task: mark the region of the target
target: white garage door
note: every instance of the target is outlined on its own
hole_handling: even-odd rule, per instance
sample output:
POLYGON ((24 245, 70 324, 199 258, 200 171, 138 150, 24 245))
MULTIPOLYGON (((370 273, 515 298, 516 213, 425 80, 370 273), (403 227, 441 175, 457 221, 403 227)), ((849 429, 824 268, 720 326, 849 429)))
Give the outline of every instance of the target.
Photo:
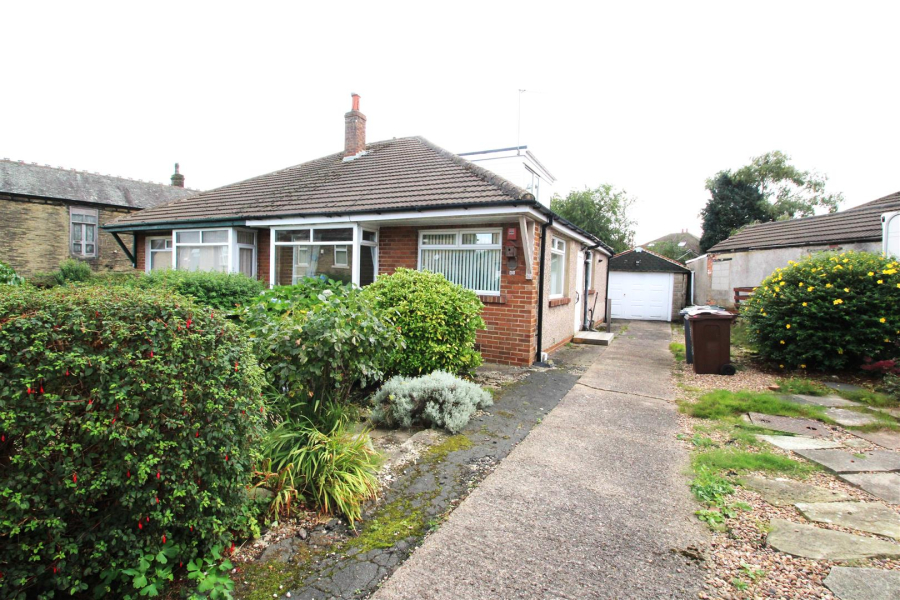
POLYGON ((610 275, 609 288, 609 296, 612 302, 611 313, 613 318, 622 319, 651 320, 671 320, 673 274, 669 273, 649 273, 612 271, 610 275))

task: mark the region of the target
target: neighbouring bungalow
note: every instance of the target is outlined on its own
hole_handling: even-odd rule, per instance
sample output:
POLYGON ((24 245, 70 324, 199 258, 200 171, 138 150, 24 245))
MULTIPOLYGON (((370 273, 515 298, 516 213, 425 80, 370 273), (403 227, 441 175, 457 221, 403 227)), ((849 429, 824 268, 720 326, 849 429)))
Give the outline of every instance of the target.
POLYGON ((0 239, 0 261, 8 264, 21 275, 29 277, 36 273, 54 271, 63 260, 70 258, 86 262, 95 271, 132 269, 133 265, 128 255, 133 247, 133 238, 129 235, 117 239, 98 227, 119 217, 198 193, 184 187, 184 176, 179 173, 177 163, 171 186, 161 184, 5 159, 0 161, 0 219, 3 223, 0 239))
POLYGON ((104 227, 111 235, 134 234, 138 242, 132 258, 137 269, 148 271, 171 266, 180 270, 215 270, 244 273, 273 285, 291 285, 306 277, 323 276, 362 287, 400 267, 437 272, 478 294, 485 306, 483 316, 487 326, 476 340, 486 361, 527 366, 570 341, 575 333, 605 315, 606 271, 611 251, 601 240, 555 215, 528 191, 418 136, 366 144, 366 118, 359 110, 359 96, 354 94, 352 110, 345 115, 344 151, 122 217, 104 227))
POLYGON ((897 255, 900 251, 900 191, 870 202, 837 213, 751 225, 710 248, 707 254, 687 262, 687 266, 693 271, 695 282, 693 304, 714 304, 729 308, 736 307, 737 299, 746 298, 764 279, 778 268, 787 266, 789 261, 798 261, 811 254, 824 251, 855 251, 884 252, 897 255))

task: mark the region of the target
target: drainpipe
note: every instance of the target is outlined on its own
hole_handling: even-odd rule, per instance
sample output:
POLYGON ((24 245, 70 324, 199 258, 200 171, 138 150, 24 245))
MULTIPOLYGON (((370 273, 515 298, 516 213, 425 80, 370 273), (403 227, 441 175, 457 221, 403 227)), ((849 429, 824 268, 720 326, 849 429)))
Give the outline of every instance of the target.
POLYGON ((612 255, 607 260, 607 266, 606 283, 604 293, 605 297, 604 310, 604 318, 607 332, 611 332, 611 313, 609 293, 609 279, 611 267, 611 261, 612 255), (605 319, 607 315, 609 315, 609 320, 605 319))
POLYGON ((592 249, 589 248, 584 250, 584 256, 585 258, 583 262, 584 269, 582 303, 582 319, 581 330, 591 330, 587 323, 588 319, 588 306, 587 304, 589 296, 588 274, 593 265, 593 258, 592 249), (589 258, 588 256, 588 252, 592 252, 589 258))
POLYGON ((540 264, 538 283, 537 329, 537 346, 535 360, 535 364, 540 363, 542 359, 542 330, 544 299, 544 285, 545 269, 546 247, 546 232, 548 227, 552 225, 553 221, 553 217, 549 216, 547 222, 541 225, 541 239, 540 256, 539 260, 540 264))

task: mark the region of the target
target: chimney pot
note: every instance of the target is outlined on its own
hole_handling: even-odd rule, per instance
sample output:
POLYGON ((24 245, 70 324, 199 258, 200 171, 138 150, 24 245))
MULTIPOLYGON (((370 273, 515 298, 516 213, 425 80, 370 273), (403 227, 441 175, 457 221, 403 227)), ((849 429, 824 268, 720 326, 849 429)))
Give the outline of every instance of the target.
POLYGON ((183 188, 184 186, 185 177, 180 173, 180 167, 179 163, 175 163, 175 171, 171 178, 171 186, 175 187, 179 187, 183 188))
POLYGON ((364 151, 366 146, 365 130, 366 124, 366 116, 359 111, 359 104, 360 96, 354 92, 352 95, 352 109, 345 114, 345 146, 344 157, 355 156, 364 151))

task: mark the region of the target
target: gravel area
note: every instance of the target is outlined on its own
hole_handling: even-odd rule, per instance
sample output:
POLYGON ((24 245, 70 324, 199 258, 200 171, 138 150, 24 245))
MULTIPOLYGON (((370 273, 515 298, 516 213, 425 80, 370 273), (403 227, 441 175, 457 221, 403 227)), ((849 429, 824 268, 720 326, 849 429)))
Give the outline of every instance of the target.
MULTIPOLYGON (((740 510, 731 518, 725 520, 724 532, 713 532, 705 558, 706 577, 703 591, 699 593, 698 598, 731 600, 756 598, 813 599, 832 599, 836 598, 823 584, 832 566, 843 563, 794 557, 766 547, 767 524, 773 519, 785 519, 799 523, 809 523, 793 506, 775 507, 766 502, 761 495, 748 489, 737 487, 735 493, 728 498, 729 504, 744 502, 753 508, 748 511, 740 510)), ((680 384, 677 396, 679 401, 693 401, 703 393, 716 389, 765 391, 781 376, 756 369, 746 356, 737 353, 732 357, 741 370, 733 377, 694 374, 689 365, 678 363, 675 368, 675 377, 680 384)), ((680 415, 679 422, 682 432, 678 442, 691 450, 696 450, 691 440, 698 425, 704 429, 700 435, 710 438, 719 446, 726 447, 733 442, 728 431, 711 428, 712 422, 680 415)), ((877 499, 824 471, 816 471, 809 475, 803 482, 821 487, 845 492, 857 501, 877 501, 877 499)), ((833 440, 853 443, 853 450, 861 452, 875 447, 839 427, 825 426, 831 432, 833 440)), ((900 559, 855 561, 854 566, 900 571, 900 559)), ((891 539, 834 525, 817 523, 817 527, 841 531, 882 540, 891 539)), ((763 445, 764 450, 803 461, 798 455, 771 445, 763 445)), ((894 510, 900 513, 900 506, 890 506, 894 510)), ((747 451, 759 451, 751 447, 747 451)))

